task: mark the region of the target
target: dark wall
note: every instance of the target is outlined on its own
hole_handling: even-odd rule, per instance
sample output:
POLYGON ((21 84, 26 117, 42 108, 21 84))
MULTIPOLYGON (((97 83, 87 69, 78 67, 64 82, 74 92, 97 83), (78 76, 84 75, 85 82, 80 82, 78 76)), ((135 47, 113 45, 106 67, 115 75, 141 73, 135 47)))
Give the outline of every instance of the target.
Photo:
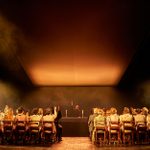
POLYGON ((146 80, 142 82, 137 85, 134 91, 135 95, 135 98, 139 101, 145 106, 149 106, 150 108, 150 79, 146 80))
POLYGON ((19 50, 23 48, 25 48, 24 47, 20 33, 15 27, 14 25, 9 22, 0 14, 0 109, 3 109, 5 104, 7 104, 13 107, 18 107, 21 103, 22 98, 24 93, 27 93, 27 91, 31 91, 32 85, 31 81, 30 80, 26 74, 18 59, 17 52, 19 48, 19 50))
POLYGON ((150 47, 150 33, 149 31, 148 35, 139 46, 137 52, 133 58, 130 64, 118 86, 118 88, 123 90, 124 91, 130 91, 134 94, 132 94, 136 100, 136 103, 140 103, 143 105, 150 107, 150 53, 149 55, 150 47))
POLYGON ((12 106, 14 108, 18 107, 18 106, 21 102, 20 100, 21 94, 19 89, 14 85, 8 82, 1 80, 0 81, 0 109, 3 109, 6 104, 12 106))
POLYGON ((113 87, 39 87, 41 88, 37 88, 33 91, 27 94, 26 95, 23 100, 22 103, 23 106, 32 109, 30 108, 37 107, 45 107, 57 105, 61 105, 63 110, 67 109, 71 105, 71 101, 73 101, 74 105, 79 104, 81 107, 81 109, 84 109, 86 114, 89 114, 92 107, 109 107, 113 106, 118 108, 120 112, 124 106, 140 106, 140 104, 133 98, 132 93, 122 91, 117 88, 113 87))

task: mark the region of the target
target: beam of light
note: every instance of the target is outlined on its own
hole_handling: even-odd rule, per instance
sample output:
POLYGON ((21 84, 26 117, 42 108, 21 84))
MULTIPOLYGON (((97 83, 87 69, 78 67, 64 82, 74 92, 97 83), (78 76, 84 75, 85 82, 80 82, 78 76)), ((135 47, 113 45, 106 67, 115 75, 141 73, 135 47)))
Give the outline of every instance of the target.
POLYGON ((87 48, 87 45, 82 45, 82 48, 79 48, 79 44, 75 49, 71 49, 71 47, 66 45, 65 49, 62 45, 62 48, 58 47, 56 51, 45 49, 42 51, 46 53, 40 53, 41 46, 36 52, 34 48, 32 51, 32 55, 21 55, 20 61, 34 85, 43 86, 95 86, 93 85, 100 86, 112 86, 117 85, 125 71, 128 65, 130 59, 126 60, 120 57, 121 55, 119 51, 117 54, 113 53, 112 52, 113 51, 111 47, 101 47, 101 49, 94 49, 94 47, 87 48), (111 53, 108 51, 111 49, 111 53))
POLYGON ((105 85, 103 86, 112 85, 116 85, 118 82, 122 74, 122 70, 117 66, 115 67, 113 67, 99 68, 99 71, 97 66, 97 68, 86 67, 88 68, 83 68, 81 67, 77 69, 77 68, 73 70, 69 68, 68 69, 64 68, 58 69, 55 68, 47 69, 32 68, 32 70, 30 70, 30 75, 29 75, 34 83, 40 85, 50 85, 55 86, 55 85, 59 86, 63 85, 71 85, 69 86, 78 85, 105 85))

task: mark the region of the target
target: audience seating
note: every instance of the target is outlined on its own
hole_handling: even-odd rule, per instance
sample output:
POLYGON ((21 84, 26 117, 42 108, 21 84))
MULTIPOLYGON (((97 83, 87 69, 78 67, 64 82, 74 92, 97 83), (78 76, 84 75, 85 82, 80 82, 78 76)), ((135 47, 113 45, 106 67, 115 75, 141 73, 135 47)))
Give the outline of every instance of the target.
POLYGON ((96 142, 95 140, 96 144, 106 145, 104 144, 106 144, 106 123, 105 118, 103 122, 102 122, 98 125, 96 125, 95 130, 95 138, 96 142))
POLYGON ((49 121, 43 121, 42 124, 42 136, 41 134, 42 140, 44 143, 47 143, 49 142, 52 143, 54 139, 53 135, 54 137, 53 128, 53 122, 49 121))
MULTIPOLYGON (((106 112, 105 114, 103 114, 105 118, 107 121, 104 126, 100 126, 93 128, 93 133, 95 133, 95 138, 92 138, 92 142, 97 144, 104 145, 108 145, 109 143, 110 147, 112 144, 121 145, 126 145, 145 144, 150 144, 150 115, 147 110, 145 106, 144 109, 138 109, 136 110, 135 108, 133 114, 128 112, 127 114, 121 115, 120 116, 118 121, 111 120, 111 113, 109 114, 107 113, 108 111, 107 109, 103 109, 107 111, 106 112), (143 112, 143 110, 147 111, 145 112, 143 112), (100 139, 104 139, 102 140, 100 142, 100 139), (99 138, 100 136, 101 134, 101 138, 99 138), (145 119, 146 117, 147 119, 147 120, 145 119)), ((96 111, 94 114, 95 117, 92 119, 95 119, 98 115, 98 113, 96 111)), ((118 115, 116 110, 116 119, 118 115)), ((128 110, 127 108, 124 110, 128 110)), ((99 109, 101 108, 96 108, 99 109)))
POLYGON ((120 131, 119 122, 114 122, 110 121, 109 130, 109 143, 110 145, 113 141, 114 145, 115 143, 119 144, 120 142, 120 131))
POLYGON ((127 143, 132 144, 134 143, 134 126, 133 121, 123 121, 123 123, 122 128, 123 126, 122 135, 122 143, 125 144, 127 143))
POLYGON ((13 121, 11 120, 3 120, 3 131, 4 129, 3 134, 3 142, 7 143, 11 143, 13 140, 13 132, 14 134, 13 127, 13 121))

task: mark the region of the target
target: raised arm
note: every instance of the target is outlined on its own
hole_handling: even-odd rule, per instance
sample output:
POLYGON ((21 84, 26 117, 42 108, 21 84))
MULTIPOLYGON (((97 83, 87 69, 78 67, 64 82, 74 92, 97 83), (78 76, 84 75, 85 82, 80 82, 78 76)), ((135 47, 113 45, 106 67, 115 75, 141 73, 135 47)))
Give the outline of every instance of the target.
POLYGON ((54 120, 57 116, 57 107, 55 105, 54 110, 54 120))

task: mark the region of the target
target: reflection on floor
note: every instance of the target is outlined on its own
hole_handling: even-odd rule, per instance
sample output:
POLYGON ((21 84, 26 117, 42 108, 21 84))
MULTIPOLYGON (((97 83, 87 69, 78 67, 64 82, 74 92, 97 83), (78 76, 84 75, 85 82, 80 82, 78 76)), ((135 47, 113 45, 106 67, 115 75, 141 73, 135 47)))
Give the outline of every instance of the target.
POLYGON ((51 146, 44 147, 40 146, 36 147, 35 145, 34 147, 28 146, 0 146, 0 150, 150 150, 150 145, 138 146, 122 147, 115 147, 117 146, 111 147, 97 147, 91 143, 91 142, 88 137, 63 137, 63 141, 59 143, 54 144, 51 146))

